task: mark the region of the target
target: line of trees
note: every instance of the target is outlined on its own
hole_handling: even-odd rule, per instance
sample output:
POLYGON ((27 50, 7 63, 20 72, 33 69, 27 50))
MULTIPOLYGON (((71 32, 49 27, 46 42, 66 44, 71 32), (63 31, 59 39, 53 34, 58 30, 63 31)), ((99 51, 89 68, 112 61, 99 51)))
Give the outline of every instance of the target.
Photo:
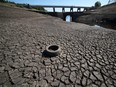
POLYGON ((4 3, 9 1, 7 0, 0 0, 0 2, 4 2, 4 3))
MULTIPOLYGON (((33 9, 30 4, 22 4, 13 2, 6 0, 0 0, 0 2, 5 3, 9 3, 14 4, 18 7, 24 8, 33 9)), ((43 11, 47 11, 42 7, 38 7, 40 8, 33 8, 35 9, 43 11)))

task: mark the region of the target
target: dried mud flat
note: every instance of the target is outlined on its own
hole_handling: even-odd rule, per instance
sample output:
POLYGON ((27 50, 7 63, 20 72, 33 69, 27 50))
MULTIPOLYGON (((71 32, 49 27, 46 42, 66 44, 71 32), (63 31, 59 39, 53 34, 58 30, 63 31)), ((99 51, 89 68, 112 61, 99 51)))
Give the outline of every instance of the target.
POLYGON ((103 28, 98 28, 78 23, 67 23, 58 18, 53 17, 23 10, 5 7, 0 6, 0 87, 116 87, 116 31, 114 30, 107 29, 103 28), (55 57, 47 58, 42 55, 42 53, 45 49, 46 45, 47 46, 51 44, 57 44, 61 46, 62 51, 61 55, 55 57))

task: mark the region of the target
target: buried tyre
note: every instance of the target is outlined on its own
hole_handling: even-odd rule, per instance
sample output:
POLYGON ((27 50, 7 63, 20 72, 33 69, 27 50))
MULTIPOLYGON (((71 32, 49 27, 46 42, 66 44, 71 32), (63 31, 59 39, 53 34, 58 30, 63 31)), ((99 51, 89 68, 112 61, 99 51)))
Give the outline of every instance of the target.
POLYGON ((61 50, 60 46, 56 45, 51 45, 47 46, 45 51, 45 55, 48 56, 52 57, 60 55, 61 50))

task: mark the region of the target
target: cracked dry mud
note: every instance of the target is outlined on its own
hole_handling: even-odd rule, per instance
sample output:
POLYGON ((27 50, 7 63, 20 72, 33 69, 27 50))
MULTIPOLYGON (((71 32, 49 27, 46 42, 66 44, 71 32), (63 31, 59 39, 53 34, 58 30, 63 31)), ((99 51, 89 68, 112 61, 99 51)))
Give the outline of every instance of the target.
POLYGON ((98 28, 78 23, 67 23, 58 18, 56 18, 49 16, 40 14, 17 9, 4 7, 0 6, 0 87, 116 87, 116 31, 114 30, 107 29, 103 28, 98 28), (44 51, 46 46, 50 45, 51 44, 57 44, 61 46, 62 47, 62 51, 61 55, 54 57, 50 58, 46 57, 48 58, 42 56, 42 52, 44 51))

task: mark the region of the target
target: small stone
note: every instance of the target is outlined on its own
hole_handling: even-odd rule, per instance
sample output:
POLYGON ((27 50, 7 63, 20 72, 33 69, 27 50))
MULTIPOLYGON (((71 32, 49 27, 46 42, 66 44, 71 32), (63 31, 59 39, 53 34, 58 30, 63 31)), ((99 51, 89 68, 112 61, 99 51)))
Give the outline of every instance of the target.
POLYGON ((67 59, 68 61, 72 60, 70 55, 67 55, 67 59))
POLYGON ((32 62, 30 63, 26 66, 31 67, 35 64, 32 62))
POLYGON ((68 67, 68 64, 63 64, 64 67, 68 67))
POLYGON ((35 82, 34 80, 33 85, 32 87, 36 87, 36 80, 35 82))
POLYGON ((100 55, 96 55, 97 57, 102 59, 102 56, 100 55))
POLYGON ((31 72, 26 73, 26 71, 23 76, 25 78, 32 78, 33 77, 33 73, 31 72))
POLYGON ((68 67, 63 67, 62 71, 65 72, 69 70, 68 67))
POLYGON ((42 70, 39 70, 39 74, 41 74, 42 76, 46 76, 44 75, 48 76, 49 74, 49 72, 44 69, 40 69, 42 70), (47 72, 47 73, 46 74, 46 72, 47 72))
POLYGON ((54 87, 58 87, 59 83, 59 81, 57 80, 53 82, 51 82, 52 87, 53 86, 54 87))
POLYGON ((25 72, 32 72, 32 67, 26 67, 25 70, 25 72))
POLYGON ((58 65, 56 63, 54 66, 54 69, 58 70, 56 69, 58 69, 58 65))
POLYGON ((9 71, 9 73, 11 80, 12 83, 16 84, 19 83, 17 84, 22 83, 24 82, 24 79, 20 76, 22 76, 22 73, 17 70, 11 70, 13 71, 9 71))
POLYGON ((64 87, 79 87, 77 86, 73 86, 76 84, 72 85, 74 84, 69 84, 64 87))
POLYGON ((95 75, 94 77, 91 73, 90 78, 90 79, 95 80, 96 80, 95 75))
POLYGON ((67 55, 65 54, 61 55, 64 57, 62 58, 66 58, 67 55))
POLYGON ((38 67, 38 63, 34 62, 33 61, 33 66, 36 67, 38 67))
POLYGON ((78 70, 76 69, 78 68, 74 67, 69 68, 72 70, 70 71, 73 71, 78 70))
POLYGON ((29 87, 29 84, 25 83, 23 84, 21 84, 23 85, 19 87, 29 87))
POLYGON ((23 53, 21 52, 17 52, 18 55, 21 55, 23 53))
POLYGON ((37 80, 39 79, 38 73, 34 73, 34 74, 33 78, 37 80))
POLYGON ((98 79, 103 81, 102 75, 98 72, 94 71, 93 73, 98 79))
POLYGON ((44 60, 43 63, 45 66, 49 66, 51 63, 52 62, 48 59, 46 60, 44 60))
MULTIPOLYGON (((100 87, 94 84, 92 84, 92 87, 100 87)), ((107 87, 105 86, 100 86, 103 87, 107 87)))
POLYGON ((25 79, 21 77, 16 77, 18 78, 11 78, 12 83, 17 84, 22 84, 25 80, 25 79))
POLYGON ((6 71, 9 71, 13 69, 8 65, 6 65, 5 68, 6 71))
POLYGON ((61 63, 59 66, 58 64, 58 69, 62 70, 63 66, 61 63))
POLYGON ((66 76, 62 76, 61 79, 62 82, 66 82, 64 81, 68 78, 66 76))
POLYGON ((87 80, 87 85, 92 84, 92 80, 88 79, 87 80))
POLYGON ((80 84, 80 79, 77 79, 76 82, 76 84, 80 84))
POLYGON ((32 69, 35 74, 38 70, 37 67, 33 67, 32 69))
POLYGON ((0 85, 5 83, 7 79, 6 78, 6 73, 0 73, 0 85))
POLYGON ((75 67, 74 63, 72 63, 74 62, 70 63, 71 67, 75 67))
POLYGON ((56 57, 54 58, 49 59, 52 61, 50 62, 55 62, 57 58, 56 57))
POLYGON ((88 70, 84 72, 84 75, 88 77, 90 73, 88 70))
POLYGON ((28 67, 24 69, 23 73, 23 77, 26 78, 32 78, 33 76, 33 72, 31 67, 28 67))
POLYGON ((10 70, 9 72, 10 78, 16 78, 23 75, 21 74, 23 73, 19 72, 16 68, 16 70, 10 70))
POLYGON ((85 63, 80 66, 86 69, 88 68, 88 67, 87 63, 85 63))
MULTIPOLYGON (((35 58, 39 58, 40 56, 39 55, 35 55, 35 58)), ((39 53, 39 52, 38 51, 38 53, 39 53)))
POLYGON ((15 69, 20 68, 20 64, 18 63, 12 63, 14 64, 10 65, 12 69, 13 68, 15 69))
POLYGON ((90 59, 90 62, 94 62, 94 60, 92 59, 90 59))
POLYGON ((55 77, 60 80, 60 79, 63 75, 63 72, 59 70, 57 70, 56 75, 55 77))
POLYGON ((65 84, 60 82, 59 87, 65 87, 65 84))
POLYGON ((39 81, 38 85, 39 83, 39 86, 37 87, 47 87, 48 84, 47 84, 46 80, 43 80, 39 81))
POLYGON ((99 68, 101 68, 101 66, 97 63, 96 62, 96 67, 99 68))
POLYGON ((70 84, 68 77, 67 76, 67 80, 66 78, 64 82, 66 85, 70 84))
POLYGON ((5 67, 1 66, 3 67, 0 67, 0 73, 4 72, 5 67))
POLYGON ((58 79, 62 79, 61 78, 63 74, 62 72, 61 74, 57 74, 56 78, 58 79))
POLYGON ((20 69, 21 68, 24 67, 24 61, 21 61, 19 64, 20 69))
POLYGON ((24 65, 27 66, 28 66, 29 62, 30 64, 29 60, 26 60, 24 65))
POLYGON ((86 85, 86 80, 87 80, 84 76, 82 80, 82 85, 86 85))
POLYGON ((76 80, 76 73, 75 72, 71 72, 69 79, 70 77, 70 81, 74 83, 76 80))
POLYGON ((45 80, 47 80, 47 82, 49 82, 53 81, 53 77, 51 76, 47 76, 46 75, 45 80))
POLYGON ((75 65, 78 66, 80 65, 80 62, 74 62, 75 65))
POLYGON ((68 72, 67 70, 64 74, 65 76, 69 76, 71 72, 70 69, 68 72))

